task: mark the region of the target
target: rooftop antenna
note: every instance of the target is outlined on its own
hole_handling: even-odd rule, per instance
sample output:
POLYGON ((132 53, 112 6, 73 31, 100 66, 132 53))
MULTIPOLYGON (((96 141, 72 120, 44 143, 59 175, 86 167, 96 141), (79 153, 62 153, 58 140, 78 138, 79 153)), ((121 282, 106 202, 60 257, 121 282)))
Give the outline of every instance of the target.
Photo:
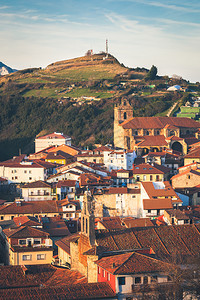
POLYGON ((106 39, 106 58, 108 58, 108 39, 106 39))

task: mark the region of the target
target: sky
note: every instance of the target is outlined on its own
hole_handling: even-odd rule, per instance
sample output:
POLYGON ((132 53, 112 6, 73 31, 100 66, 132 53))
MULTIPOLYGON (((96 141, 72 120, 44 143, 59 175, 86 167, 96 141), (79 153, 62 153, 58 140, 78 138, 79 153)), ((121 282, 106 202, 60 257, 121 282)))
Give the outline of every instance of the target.
POLYGON ((150 69, 153 64, 158 68, 158 75, 170 75, 176 74, 191 82, 200 82, 200 0, 194 0, 100 0, 27 0, 0 0, 0 61, 12 68, 21 69, 32 67, 40 67, 44 68, 50 63, 82 56, 91 48, 95 54, 105 50, 106 39, 108 39, 109 53, 115 56, 122 63, 129 68, 144 67, 150 69))

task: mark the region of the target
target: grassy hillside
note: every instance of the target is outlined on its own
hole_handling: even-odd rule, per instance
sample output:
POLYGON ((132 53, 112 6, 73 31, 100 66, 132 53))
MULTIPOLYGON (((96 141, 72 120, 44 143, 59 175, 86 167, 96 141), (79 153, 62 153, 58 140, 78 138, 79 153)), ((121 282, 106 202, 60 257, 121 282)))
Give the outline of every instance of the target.
POLYGON ((133 111, 135 116, 151 116, 165 112, 177 101, 183 97, 183 93, 167 93, 166 88, 169 83, 169 78, 163 77, 157 77, 153 82, 145 79, 147 74, 148 70, 141 68, 130 69, 125 67, 121 64, 111 55, 105 60, 105 54, 98 54, 54 63, 43 69, 36 68, 23 70, 14 73, 0 78, 0 123, 1 127, 0 138, 0 160, 4 160, 19 153, 19 149, 24 153, 28 153, 34 151, 34 140, 35 136, 42 132, 46 133, 54 131, 61 131, 72 137, 73 143, 80 146, 84 146, 95 143, 109 143, 113 141, 113 106, 116 101, 123 97, 127 97, 133 105, 133 111))

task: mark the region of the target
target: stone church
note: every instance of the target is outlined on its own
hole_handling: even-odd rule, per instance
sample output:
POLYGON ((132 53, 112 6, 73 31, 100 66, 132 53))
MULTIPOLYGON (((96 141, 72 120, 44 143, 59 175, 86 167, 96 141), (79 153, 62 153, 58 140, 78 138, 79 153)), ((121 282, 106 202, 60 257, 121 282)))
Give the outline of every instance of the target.
POLYGON ((128 100, 123 98, 120 103, 115 105, 114 110, 114 146, 122 148, 136 151, 138 155, 143 155, 149 152, 157 152, 164 151, 168 149, 172 149, 186 155, 190 145, 199 141, 200 137, 200 122, 188 118, 168 117, 133 117, 133 110, 128 100))

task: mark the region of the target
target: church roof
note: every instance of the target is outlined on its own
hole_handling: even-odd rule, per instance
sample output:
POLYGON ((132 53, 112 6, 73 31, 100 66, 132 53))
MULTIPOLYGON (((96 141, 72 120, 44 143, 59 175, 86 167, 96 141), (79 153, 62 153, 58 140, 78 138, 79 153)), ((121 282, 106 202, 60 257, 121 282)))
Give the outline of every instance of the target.
POLYGON ((192 119, 180 117, 181 118, 173 117, 134 117, 121 123, 121 126, 125 129, 135 129, 142 128, 146 129, 151 128, 163 128, 167 125, 178 127, 187 128, 200 128, 200 123, 192 119))

